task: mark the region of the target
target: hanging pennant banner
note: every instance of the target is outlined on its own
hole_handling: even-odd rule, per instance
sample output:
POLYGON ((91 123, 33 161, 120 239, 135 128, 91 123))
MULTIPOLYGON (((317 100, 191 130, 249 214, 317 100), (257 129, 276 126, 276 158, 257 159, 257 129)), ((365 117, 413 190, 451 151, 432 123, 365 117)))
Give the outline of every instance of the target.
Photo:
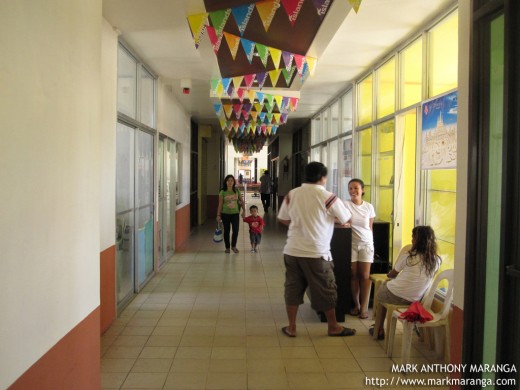
POLYGON ((358 13, 362 0, 348 0, 349 3, 352 7, 356 13, 358 13))
POLYGON ((254 42, 243 38, 240 39, 240 40, 245 53, 248 60, 250 64, 252 63, 252 59, 254 54, 255 44, 254 42))
POLYGON ((285 70, 287 69, 282 69, 281 71, 283 75, 286 82, 287 86, 289 86, 290 82, 295 71, 296 67, 293 66, 290 70, 290 71, 285 70))
POLYGON ((221 79, 222 85, 225 91, 227 91, 232 80, 231 78, 223 78, 221 79))
POLYGON ((224 104, 223 106, 226 117, 230 118, 229 117, 231 116, 233 108, 232 104, 224 104))
POLYGON ((288 115, 288 113, 282 113, 280 119, 280 123, 282 124, 286 123, 288 115))
POLYGON ((236 56, 240 43, 240 37, 230 34, 226 32, 223 32, 225 38, 231 53, 233 60, 235 60, 236 56))
POLYGON ((256 97, 256 91, 249 89, 251 90, 247 90, 247 94, 250 101, 250 102, 254 102, 256 97))
POLYGON ((294 111, 295 111, 298 103, 298 100, 300 99, 296 98, 291 98, 290 101, 291 110, 294 111))
POLYGON ((276 87, 277 82, 280 75, 281 71, 277 69, 274 70, 268 72, 273 87, 276 87))
POLYGON ((222 112, 222 104, 215 104, 213 105, 217 116, 220 116, 222 112))
POLYGON ((257 92, 256 94, 257 100, 258 98, 259 103, 263 104, 265 94, 261 92, 257 92))
POLYGON ((241 35, 243 35, 248 23, 251 16, 255 7, 254 2, 253 4, 240 6, 231 8, 232 13, 241 35))
POLYGON ((250 114, 252 118, 253 121, 256 121, 257 120, 258 112, 259 111, 251 111, 250 114))
POLYGON ((280 0, 268 0, 266 1, 261 1, 256 4, 256 8, 262 22, 264 26, 266 32, 267 32, 277 10, 280 6, 280 0))
POLYGON ((211 82, 211 94, 216 94, 217 88, 220 83, 221 83, 221 79, 211 79, 210 84, 211 82))
POLYGON ((250 103, 244 103, 243 106, 243 113, 244 111, 248 114, 250 113, 253 105, 250 103))
POLYGON ((327 12, 328 9, 331 3, 331 0, 313 0, 314 5, 320 18, 323 19, 323 18, 327 12))
POLYGON ((304 2, 304 0, 281 0, 281 4, 282 3, 287 14, 290 22, 292 26, 294 26, 304 2))
POLYGON ((255 110, 257 113, 261 113, 263 108, 263 103, 255 103, 254 106, 255 110))
POLYGON ((268 49, 275 67, 277 70, 280 66, 280 63, 282 51, 279 49, 278 49, 270 47, 268 49))
POLYGON ((290 98, 288 97, 283 97, 282 101, 282 105, 281 109, 283 110, 287 110, 288 109, 289 101, 290 98))
POLYGON ((216 93, 217 97, 221 98, 224 92, 224 90, 222 86, 221 82, 219 82, 216 89, 216 93))
POLYGON ((267 62, 269 54, 268 47, 264 45, 257 43, 256 44, 256 50, 265 68, 267 66, 267 62))
POLYGON ((216 33, 219 38, 221 39, 224 28, 231 13, 231 9, 222 9, 224 10, 219 10, 212 12, 209 13, 209 18, 216 33))
POLYGON ((266 94, 265 96, 265 100, 272 106, 274 101, 274 96, 270 94, 266 94))
POLYGON ((240 88, 239 88, 235 91, 237 91, 237 94, 241 102, 242 100, 243 102, 244 94, 244 89, 240 88))
POLYGON ((233 82, 235 89, 241 88, 241 85, 243 80, 243 76, 235 76, 237 77, 233 77, 233 82))
POLYGON ((191 15, 187 17, 191 33, 194 40, 196 48, 198 48, 202 36, 205 29, 205 25, 207 24, 207 20, 208 14, 206 13, 191 15))
POLYGON ((313 76, 315 71, 315 67, 316 65, 317 59, 312 57, 306 57, 306 63, 309 69, 310 75, 313 76))
POLYGON ((254 74, 244 75, 244 80, 247 88, 251 88, 254 80, 255 80, 255 76, 254 74))
POLYGON ((297 70, 299 75, 301 76, 303 71, 303 67, 305 63, 305 57, 297 54, 294 54, 294 58, 296 65, 297 70))
POLYGON ((284 59, 285 68, 288 72, 291 69, 294 56, 294 54, 289 52, 283 51, 282 53, 283 61, 284 59))
POLYGON ((209 38, 214 50, 215 54, 219 54, 218 53, 222 39, 222 36, 218 37, 214 28, 210 26, 205 26, 209 38))
POLYGON ((226 92, 229 97, 231 98, 233 96, 234 92, 234 87, 232 83, 229 83, 229 85, 226 92))
POLYGON ((283 96, 279 95, 275 95, 274 98, 275 101, 280 111, 280 108, 281 110, 283 96))
POLYGON ((258 83, 259 89, 262 89, 267 78, 267 72, 261 72, 256 74, 256 80, 258 83))

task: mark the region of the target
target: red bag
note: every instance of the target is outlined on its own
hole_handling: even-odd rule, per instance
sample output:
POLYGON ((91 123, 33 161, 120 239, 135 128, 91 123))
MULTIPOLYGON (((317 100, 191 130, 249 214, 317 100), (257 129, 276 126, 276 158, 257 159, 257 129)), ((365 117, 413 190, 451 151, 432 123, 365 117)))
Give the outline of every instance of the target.
POLYGON ((418 322, 422 323, 433 320, 433 316, 424 308, 420 302, 416 301, 411 304, 406 311, 402 312, 399 317, 400 319, 404 319, 409 322, 418 322))

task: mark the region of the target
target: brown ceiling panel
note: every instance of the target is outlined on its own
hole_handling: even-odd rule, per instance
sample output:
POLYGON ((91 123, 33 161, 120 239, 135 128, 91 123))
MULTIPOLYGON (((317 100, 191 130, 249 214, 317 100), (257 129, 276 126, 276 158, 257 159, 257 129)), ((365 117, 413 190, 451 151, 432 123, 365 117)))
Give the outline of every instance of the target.
MULTIPOLYGON (((276 12, 270 27, 267 33, 255 8, 242 37, 251 41, 292 53, 306 55, 309 48, 322 22, 317 12, 312 0, 304 0, 298 17, 292 27, 282 3, 276 12)), ((225 38, 223 38, 217 57, 222 77, 231 77, 268 71, 276 69, 270 57, 265 68, 260 59, 255 56, 250 64, 240 44, 235 60, 233 60, 225 38)), ((256 3, 248 0, 205 0, 205 5, 208 12, 249 4, 256 3)), ((238 28, 231 14, 223 31, 240 36, 238 28)), ((287 85, 282 75, 277 83, 276 88, 288 88, 296 76, 292 76, 291 83, 287 85)), ((272 87, 269 77, 264 86, 272 87)), ((283 66, 283 58, 280 65, 283 66)))

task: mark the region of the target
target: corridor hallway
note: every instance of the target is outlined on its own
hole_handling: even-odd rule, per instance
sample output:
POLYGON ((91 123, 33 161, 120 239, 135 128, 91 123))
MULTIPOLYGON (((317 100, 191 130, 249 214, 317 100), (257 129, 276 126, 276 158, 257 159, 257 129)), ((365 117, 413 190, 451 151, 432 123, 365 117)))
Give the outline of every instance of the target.
MULTIPOLYGON (((224 254, 224 243, 216 244, 211 240, 215 226, 211 220, 193 231, 186 245, 179 249, 122 313, 101 339, 101 368, 103 389, 372 389, 365 384, 365 378, 397 378, 398 374, 390 373, 393 362, 400 363, 400 358, 387 359, 382 346, 368 335, 368 328, 374 321, 348 316, 346 325, 357 330, 355 337, 335 338, 327 336, 326 324, 322 323, 307 301, 300 309, 298 320, 298 337, 288 338, 279 329, 287 323, 283 293, 284 271, 282 252, 286 236, 285 227, 277 224, 275 213, 269 212, 265 217, 267 223, 258 253, 250 253, 249 237, 247 224, 241 224, 238 246, 240 254, 224 254)), ((440 363, 426 345, 416 341, 413 346, 411 363, 440 363)), ((260 201, 248 197, 248 207, 253 202, 261 207, 260 201)), ((397 357, 401 350, 396 343, 397 357)), ((400 335, 395 342, 400 344, 400 335)), ((425 373, 424 378, 433 376, 425 373)))

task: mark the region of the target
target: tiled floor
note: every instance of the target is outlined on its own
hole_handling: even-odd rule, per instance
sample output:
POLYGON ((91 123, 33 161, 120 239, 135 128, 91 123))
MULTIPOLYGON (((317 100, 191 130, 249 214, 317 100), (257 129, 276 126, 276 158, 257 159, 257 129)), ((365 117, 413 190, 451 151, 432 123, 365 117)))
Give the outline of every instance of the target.
MULTIPOLYGON (((268 224, 258 253, 251 253, 247 225, 241 225, 238 247, 240 254, 224 254, 224 244, 213 244, 212 239, 214 226, 209 222, 191 234, 188 244, 177 250, 175 254, 124 311, 102 338, 102 356, 101 365, 103 389, 359 389, 380 388, 374 384, 367 384, 370 379, 396 379, 402 375, 389 372, 393 363, 400 363, 400 358, 387 359, 380 343, 368 337, 368 327, 374 321, 348 316, 346 325, 357 329, 356 337, 334 338, 326 336, 326 324, 321 323, 307 302, 300 308, 297 338, 287 338, 279 329, 287 323, 283 295, 284 271, 282 249, 285 242, 285 229, 276 224, 274 213, 268 213, 265 218, 268 224)), ((439 363, 432 352, 420 342, 414 342, 412 363, 439 363)))

